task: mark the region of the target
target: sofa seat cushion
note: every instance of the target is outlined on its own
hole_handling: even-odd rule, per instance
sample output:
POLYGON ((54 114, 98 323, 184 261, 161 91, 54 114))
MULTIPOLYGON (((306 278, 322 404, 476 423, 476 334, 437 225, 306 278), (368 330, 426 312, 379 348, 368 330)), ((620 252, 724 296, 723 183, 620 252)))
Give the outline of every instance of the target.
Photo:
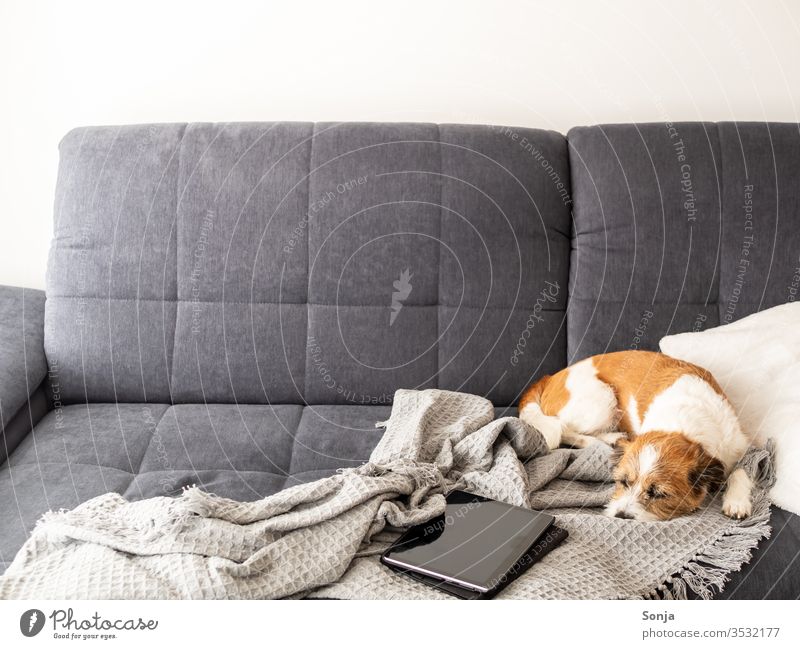
MULTIPOLYGON (((383 433, 374 423, 389 418, 389 406, 210 405, 96 404, 70 406, 47 414, 0 468, 0 574, 6 569, 41 515, 50 509, 72 508, 93 497, 113 490, 131 500, 179 493, 182 487, 194 484, 219 495, 242 500, 256 500, 286 487, 332 475, 340 468, 357 466, 366 461, 383 433)), ((734 575, 724 597, 744 598, 785 597, 797 592, 797 540, 800 534, 800 517, 775 509, 773 513, 773 535, 756 550, 750 564, 734 575)), ((516 415, 515 408, 496 408, 495 417, 516 415)))
POLYGON ((333 475, 339 468, 357 466, 366 461, 382 433, 374 423, 389 418, 389 406, 208 405, 114 404, 71 405, 47 414, 0 468, 0 572, 4 571, 42 514, 51 509, 72 508, 90 498, 113 490, 132 500, 157 496, 179 494, 183 487, 194 484, 222 496, 242 500, 256 500, 293 485, 333 475))

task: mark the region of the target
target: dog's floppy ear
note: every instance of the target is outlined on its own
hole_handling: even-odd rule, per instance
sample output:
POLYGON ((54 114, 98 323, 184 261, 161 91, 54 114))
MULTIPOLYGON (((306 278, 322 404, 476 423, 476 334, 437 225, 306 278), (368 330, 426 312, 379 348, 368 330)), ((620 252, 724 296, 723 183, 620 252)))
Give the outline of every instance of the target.
POLYGON ((696 489, 704 489, 710 492, 715 492, 722 486, 725 481, 725 469, 721 462, 717 459, 709 455, 704 453, 697 467, 691 473, 689 477, 693 488, 696 489))
POLYGON ((612 451, 609 460, 612 466, 616 466, 620 461, 630 443, 629 439, 622 437, 616 441, 612 447, 612 451))

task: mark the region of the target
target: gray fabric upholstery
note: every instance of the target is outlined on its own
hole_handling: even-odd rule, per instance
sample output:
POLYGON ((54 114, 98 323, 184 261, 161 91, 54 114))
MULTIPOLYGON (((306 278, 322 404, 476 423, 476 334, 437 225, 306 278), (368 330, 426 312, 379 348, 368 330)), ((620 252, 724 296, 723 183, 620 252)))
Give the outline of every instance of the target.
MULTIPOLYGON (((735 123, 682 123, 609 125, 574 128, 569 133, 574 234, 570 273, 568 317, 568 358, 570 363, 594 354, 625 349, 657 349, 659 339, 666 334, 716 326, 797 298, 800 282, 800 128, 797 124, 735 123)), ((751 563, 733 577, 722 598, 796 598, 800 592, 797 540, 800 529, 800 517, 774 507, 772 521, 774 535, 757 549, 751 563)))
POLYGON ((38 409, 27 407, 28 401, 46 377, 47 367, 43 344, 43 330, 45 295, 43 291, 4 286, 0 286, 0 465, 15 446, 21 433, 27 432, 36 421, 34 414, 38 409))
POLYGON ((533 377, 564 365, 566 348, 564 325, 569 242, 568 170, 565 137, 551 132, 471 126, 415 124, 204 124, 85 128, 71 132, 63 139, 56 205, 56 235, 48 274, 47 357, 59 360, 64 400, 197 403, 389 404, 396 388, 437 387, 475 391, 505 405, 515 402, 521 388, 533 377), (535 311, 536 336, 527 337, 525 353, 509 360, 535 311), (395 288, 407 269, 411 291, 395 288))
POLYGON ((169 380, 172 357, 177 293, 176 282, 177 236, 175 216, 178 193, 179 146, 185 127, 181 125, 153 126, 97 127, 72 131, 61 141, 59 173, 56 190, 54 235, 47 272, 47 297, 45 345, 49 365, 58 365, 63 402, 129 401, 134 402, 171 401, 169 380))
MULTIPOLYGON (((390 406, 324 405, 320 406, 211 404, 207 405, 121 404, 70 405, 47 414, 0 469, 0 521, 4 521, 0 538, 0 572, 6 568, 41 514, 50 509, 71 508, 89 498, 114 490, 131 499, 178 494, 184 486, 196 484, 213 493, 243 500, 256 500, 287 487, 331 475, 339 468, 356 466, 366 461, 384 431, 374 424, 389 418, 390 406)), ((497 409, 497 416, 514 415, 515 409, 497 409)))
MULTIPOLYGON (((76 405, 49 412, 10 456, 0 472, 0 518, 3 522, 3 533, 0 537, 0 561, 10 562, 42 513, 51 509, 71 508, 91 497, 110 491, 124 492, 129 484, 150 439, 146 424, 141 417, 142 405, 121 404, 117 405, 76 405)), ((157 406, 163 411, 167 406, 157 406)))
MULTIPOLYGON (((800 131, 797 124, 653 124, 580 127, 563 136, 542 130, 473 126, 418 124, 253 123, 249 124, 179 124, 79 128, 61 141, 53 243, 48 269, 46 307, 41 292, 0 288, 0 407, 10 458, 0 465, 0 571, 9 562, 40 514, 49 508, 68 507, 111 489, 133 499, 176 492, 192 483, 224 496, 251 500, 365 461, 380 435, 373 423, 386 418, 395 389, 435 387, 485 394, 507 415, 530 380, 593 353, 630 348, 654 349, 663 334, 709 327, 797 297, 800 286, 800 131), (59 404, 39 422, 56 385, 59 404), (45 348, 53 386, 35 391, 46 377, 45 348)), ((796 561, 797 517, 775 510, 775 533, 730 592, 734 597, 798 595, 797 581, 783 574, 796 561)))
POLYGON ((717 326, 795 298, 800 280, 800 229, 798 225, 800 198, 800 129, 794 124, 677 123, 671 124, 607 125, 572 129, 569 134, 575 234, 570 271, 570 302, 568 316, 568 352, 570 362, 601 352, 632 348, 657 349, 658 340, 666 334, 717 326))
POLYGON ((754 552, 751 560, 739 572, 732 574, 729 582, 723 592, 718 595, 717 599, 797 599, 800 594, 800 516, 773 506, 770 522, 772 529, 771 536, 763 540, 754 552))
POLYGON ((382 433, 374 424, 389 417, 390 407, 331 405, 325 406, 212 404, 208 405, 120 404, 76 404, 49 412, 19 446, 0 470, 0 521, 4 521, 0 541, 0 569, 11 560, 40 515, 50 509, 71 508, 89 498, 113 490, 131 499, 178 494, 183 487, 195 484, 222 496, 253 501, 289 486, 331 475, 339 468, 365 463, 382 433))
POLYGON ((45 379, 29 398, 25 405, 8 421, 4 423, 0 440, 0 467, 8 456, 30 432, 35 425, 42 419, 51 408, 53 389, 49 382, 45 379))

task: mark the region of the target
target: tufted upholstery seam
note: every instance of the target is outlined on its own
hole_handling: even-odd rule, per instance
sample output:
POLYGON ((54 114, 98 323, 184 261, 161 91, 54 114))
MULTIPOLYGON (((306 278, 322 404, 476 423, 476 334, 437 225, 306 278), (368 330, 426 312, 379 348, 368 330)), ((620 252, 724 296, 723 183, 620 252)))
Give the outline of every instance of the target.
MULTIPOLYGON (((56 300, 61 298, 85 300, 108 300, 128 302, 188 303, 231 305, 262 306, 280 306, 285 305, 346 308, 368 308, 385 309, 385 305, 377 304, 355 304, 351 303, 343 304, 322 303, 307 301, 302 302, 280 301, 193 300, 149 298, 120 298, 69 296, 56 296, 56 300)), ((498 305, 468 304, 462 303, 454 304, 436 300, 430 303, 404 304, 404 308, 446 307, 458 308, 495 309, 506 309, 529 310, 535 306, 537 310, 550 311, 564 311, 564 308, 552 308, 535 304, 518 306, 514 305, 498 305)))
MULTIPOLYGON (((158 142, 159 160, 165 160, 175 151, 167 177, 174 186, 162 186, 157 203, 160 233, 171 238, 168 261, 174 266, 147 270, 156 279, 144 284, 141 297, 117 281, 112 294, 85 296, 74 280, 58 283, 60 295, 51 295, 67 319, 79 302, 89 304, 89 322, 93 324, 102 305, 121 315, 111 324, 115 336, 124 343, 130 313, 143 312, 142 321, 158 331, 157 340, 143 340, 145 379, 153 388, 155 400, 172 404, 198 401, 197 369, 192 366, 193 345, 200 344, 200 353, 213 348, 211 360, 203 364, 203 374, 223 353, 214 337, 214 327, 225 326, 224 304, 232 310, 255 309, 258 330, 253 333, 243 317, 233 339, 236 367, 228 370, 242 380, 229 387, 220 382, 211 402, 302 402, 341 403, 347 398, 330 392, 320 393, 308 347, 308 337, 333 320, 335 309, 340 309, 358 331, 379 320, 377 312, 386 310, 385 297, 374 285, 359 286, 350 293, 352 304, 339 303, 331 294, 329 282, 314 296, 311 291, 317 284, 307 268, 317 251, 310 248, 320 230, 337 224, 330 219, 343 219, 342 209, 361 207, 362 198, 354 194, 321 215, 307 214, 325 189, 320 183, 338 172, 395 170, 402 160, 401 171, 430 172, 432 176, 400 176, 371 185, 364 196, 377 204, 386 196, 398 199, 398 205, 424 197, 431 206, 421 213, 408 206, 386 208, 390 217, 373 222, 379 232, 421 223, 424 231, 440 241, 435 251, 425 246, 426 258, 416 262, 412 245, 406 265, 424 263, 426 276, 434 275, 417 288, 405 305, 414 322, 425 323, 420 334, 432 354, 401 364, 417 347, 416 332, 391 333, 397 340, 397 349, 382 349, 375 328, 369 329, 368 350, 386 358, 377 365, 393 368, 391 374, 377 374, 383 392, 390 394, 399 384, 410 384, 430 376, 425 385, 442 387, 459 370, 456 364, 442 375, 441 370, 452 348, 461 350, 459 337, 468 335, 478 348, 489 344, 488 334, 506 336, 507 332, 494 331, 499 325, 498 312, 515 310, 519 321, 524 311, 542 308, 531 294, 526 300, 530 304, 510 303, 515 298, 504 291, 492 295, 494 304, 487 307, 482 300, 483 283, 464 300, 448 299, 449 269, 447 247, 440 244, 444 236, 457 247, 466 246, 478 230, 462 229, 455 223, 450 233, 449 206, 464 210, 463 218, 484 221, 481 197, 456 180, 463 174, 457 158, 452 157, 450 150, 467 152, 477 145, 477 156, 470 155, 467 171, 477 173, 477 185, 494 183, 497 176, 501 202, 507 201, 514 209, 522 209, 516 186, 506 190, 505 164, 520 164, 526 174, 536 165, 527 157, 517 160, 517 150, 505 151, 505 139, 480 127, 427 124, 388 125, 385 130, 368 125, 363 133, 358 126, 342 128, 340 124, 311 123, 286 125, 274 130, 275 141, 264 144, 269 151, 280 153, 287 141, 295 152, 282 171, 277 187, 285 183, 300 183, 290 210, 282 213, 277 232, 294 226, 300 218, 307 232, 297 231, 299 249, 305 240, 306 251, 296 250, 290 269, 293 289, 285 300, 272 282, 247 295, 237 284, 234 299, 224 300, 209 291, 195 297, 187 291, 196 218, 212 199, 203 193, 227 157, 255 125, 185 123, 168 127, 158 142), (276 372, 260 395, 247 387, 253 359, 244 347, 251 332, 258 338, 258 352, 275 363, 276 372), (188 305, 201 302, 208 314, 201 336, 193 339, 187 335, 192 312, 188 305), (444 330, 450 319, 446 316, 457 307, 469 313, 469 320, 459 318, 453 329, 444 330), (477 309, 488 310, 489 320, 474 317, 477 309), (307 191, 306 214, 302 214, 302 190, 307 191), (281 319, 286 338, 280 340, 277 320, 281 319), (481 326, 474 337, 468 325, 472 321, 481 326), (320 166, 328 166, 324 178, 320 175, 320 166), (282 354, 281 343, 287 344, 288 355, 282 354), (439 182, 438 197, 432 182, 439 182), (178 294, 168 282, 175 280, 178 294), (165 331, 170 319, 174 330, 165 331), (443 178, 447 171, 455 180, 443 178), (331 138, 321 135, 332 130, 331 138), (397 146, 386 150, 388 142, 397 146), (425 311, 429 304, 437 310, 425 311), (197 162, 197 175, 191 180, 197 162), (498 161, 491 156, 498 152, 498 161)), ((97 368, 90 398, 96 401, 113 400, 107 383, 100 381, 108 372, 118 371, 127 378, 126 357, 111 365, 100 349, 92 355, 97 368)), ((348 359, 331 335, 331 349, 337 364, 336 370, 357 389, 370 391, 370 380, 358 368, 356 359, 348 359)), ((494 381, 504 370, 489 363, 475 378, 477 383, 494 381)), ((537 249, 553 232, 533 230, 524 247, 537 249)), ((163 163, 140 179, 141 190, 150 189, 164 168, 163 163)), ((130 381, 123 386, 117 400, 141 401, 130 381)), ((79 238, 71 255, 82 254, 91 260, 103 258, 104 250, 94 248, 83 254, 79 238)), ((322 272, 330 272, 330 264, 340 261, 325 248, 320 255, 322 272)), ((276 252, 268 264, 269 272, 281 273, 281 256, 275 241, 276 252)), ((232 183, 232 198, 248 190, 246 177, 232 183)), ((126 144, 133 153, 141 135, 135 130, 126 136, 126 144)), ((61 192, 76 192, 83 186, 77 181, 62 184, 61 192)), ((535 275, 541 272, 542 260, 533 259, 525 265, 535 275)), ((496 399, 504 401, 512 383, 498 387, 496 399)), ((225 237, 230 223, 220 220, 214 227, 225 237)), ((66 402, 77 402, 82 396, 66 390, 66 402)), ((503 268, 511 263, 500 248, 498 260, 503 268)), ((93 218, 100 224, 105 223, 101 204, 93 218)), ((548 136, 535 131, 529 137, 549 142, 548 136)), ((348 237, 348 231, 344 227, 331 236, 348 237)), ((537 178, 534 185, 537 190, 545 180, 537 178)), ((67 362, 72 362, 70 347, 66 348, 67 362)), ((468 364, 464 351, 458 363, 468 364)), ((233 207, 220 204, 219 209, 224 212, 233 207)), ((153 126, 154 132, 160 135, 162 126, 153 126)), ((268 193, 263 200, 280 199, 268 193)), ((561 222, 561 208, 553 219, 561 222)), ((488 235, 491 240, 493 227, 488 224, 488 235)), ((122 153, 113 159, 126 160, 122 153)), ((96 293, 90 283, 88 293, 96 293)), ((74 378, 67 374, 65 384, 74 378)), ((480 264, 487 263, 481 255, 480 264)))
POLYGON ((723 308, 721 297, 722 274, 724 265, 723 260, 724 253, 725 217, 725 204, 724 156, 720 128, 720 123, 716 121, 715 126, 719 151, 719 181, 718 185, 719 189, 720 241, 720 248, 716 271, 716 280, 717 288, 715 302, 717 309, 717 323, 722 325, 723 308))
POLYGON ((130 470, 103 464, 97 464, 86 462, 75 462, 69 461, 65 462, 53 461, 39 461, 35 462, 30 462, 16 463, 12 466, 12 470, 16 470, 25 467, 50 466, 61 466, 78 467, 80 466, 115 471, 135 476, 138 474, 130 470))
POLYGON ((162 413, 158 420, 156 421, 147 444, 142 454, 135 472, 132 472, 132 477, 129 483, 121 493, 127 492, 131 487, 135 479, 141 472, 141 468, 152 444, 153 439, 158 432, 158 428, 168 413, 174 409, 174 405, 169 405, 162 413))
POLYGON ((48 299, 67 299, 90 300, 118 301, 123 302, 152 302, 183 303, 220 304, 243 305, 257 305, 261 304, 266 305, 271 304, 275 305, 286 304, 303 304, 306 302, 292 302, 284 300, 279 300, 272 301, 266 300, 262 301, 240 300, 213 300, 170 298, 133 298, 102 296, 84 296, 56 295, 48 299))
POLYGON ((439 185, 440 187, 437 250, 438 255, 437 264, 437 292, 436 303, 437 307, 436 322, 436 345, 437 349, 436 358, 437 362, 436 373, 436 388, 440 387, 441 383, 441 370, 442 364, 441 355, 442 351, 440 342, 441 330, 442 307, 444 306, 441 302, 442 287, 441 289, 442 275, 441 269, 442 263, 442 240, 444 209, 443 203, 444 193, 444 158, 442 142, 441 125, 437 124, 437 129, 439 156, 439 185))
MULTIPOLYGON (((640 304, 663 305, 674 306, 674 300, 654 301, 644 299, 630 300, 608 299, 604 299, 601 304, 640 304)), ((678 305, 683 306, 713 306, 715 302, 683 301, 678 305)), ((589 302, 594 303, 597 298, 570 296, 570 300, 589 302)), ((551 311, 561 311, 564 309, 548 309, 551 311)), ((542 311, 549 310, 543 308, 542 311)))
MULTIPOLYGON (((175 210, 173 222, 175 226, 175 266, 174 270, 175 284, 175 300, 177 304, 180 292, 179 283, 180 235, 179 206, 181 194, 180 183, 184 152, 184 140, 188 127, 188 123, 183 123, 179 140, 177 145, 178 155, 175 184, 175 210)), ((167 367, 168 374, 167 383, 171 403, 174 402, 173 379, 174 359, 177 334, 178 312, 176 307, 173 321, 172 344, 167 367)))
MULTIPOLYGON (((291 445, 289 449, 289 455, 287 459, 287 462, 283 476, 285 485, 285 479, 290 475, 295 453, 295 449, 297 444, 297 439, 301 423, 305 412, 306 406, 302 406, 300 416, 297 420, 297 424, 295 425, 293 434, 291 434, 291 445)), ((281 475, 280 473, 275 475, 281 475)))
MULTIPOLYGON (((271 471, 255 469, 239 469, 229 466, 227 467, 204 467, 186 468, 156 469, 144 471, 134 475, 136 476, 144 476, 152 474, 156 474, 171 473, 169 474, 182 473, 187 475, 194 475, 196 478, 198 473, 211 471, 238 474, 255 474, 272 476, 282 478, 287 477, 288 474, 271 471)), ((319 471, 326 471, 325 468, 320 470, 314 470, 299 472, 295 475, 299 475, 319 471)), ((202 483, 197 486, 203 487, 202 483)))
POLYGON ((291 486, 290 481, 294 481, 297 484, 302 484, 305 480, 299 480, 297 476, 306 476, 317 475, 316 479, 321 479, 335 475, 337 471, 333 469, 314 469, 300 472, 293 474, 287 474, 282 484, 282 489, 291 486))
POLYGON ((310 300, 311 268, 310 231, 312 227, 310 209, 311 205, 312 183, 312 166, 314 162, 313 154, 314 142, 317 132, 317 124, 315 121, 311 127, 311 137, 309 147, 308 163, 307 186, 307 200, 306 211, 304 217, 307 221, 307 225, 305 234, 306 238, 306 288, 305 305, 306 309, 304 347, 303 378, 302 384, 303 390, 300 396, 304 404, 309 390, 308 381, 308 343, 310 327, 310 320, 311 308, 310 300))

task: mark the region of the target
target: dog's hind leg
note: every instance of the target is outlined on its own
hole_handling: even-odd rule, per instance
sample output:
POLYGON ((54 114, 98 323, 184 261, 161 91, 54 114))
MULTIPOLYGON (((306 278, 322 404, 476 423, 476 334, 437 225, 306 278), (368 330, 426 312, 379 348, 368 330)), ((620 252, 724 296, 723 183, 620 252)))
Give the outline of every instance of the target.
POLYGON ((573 446, 584 447, 594 441, 600 441, 611 445, 621 437, 614 431, 619 420, 619 411, 615 392, 610 386, 599 379, 591 358, 571 366, 565 383, 569 393, 569 398, 565 405, 558 411, 558 417, 564 425, 565 430, 561 437, 563 441, 573 446))
POLYGON ((527 402, 520 410, 520 418, 524 421, 538 430, 543 436, 550 450, 557 448, 562 443, 563 425, 558 417, 545 415, 539 403, 535 402, 527 402))
POLYGON ((585 448, 591 444, 600 443, 600 439, 597 437, 581 433, 577 433, 569 430, 566 430, 562 433, 561 442, 567 445, 576 448, 585 448))
POLYGON ((583 448, 598 441, 612 445, 622 436, 614 432, 620 416, 614 389, 596 377, 597 373, 591 359, 587 359, 565 369, 553 376, 544 377, 526 391, 519 403, 519 415, 521 419, 541 432, 551 450, 564 443, 574 447, 583 448))

